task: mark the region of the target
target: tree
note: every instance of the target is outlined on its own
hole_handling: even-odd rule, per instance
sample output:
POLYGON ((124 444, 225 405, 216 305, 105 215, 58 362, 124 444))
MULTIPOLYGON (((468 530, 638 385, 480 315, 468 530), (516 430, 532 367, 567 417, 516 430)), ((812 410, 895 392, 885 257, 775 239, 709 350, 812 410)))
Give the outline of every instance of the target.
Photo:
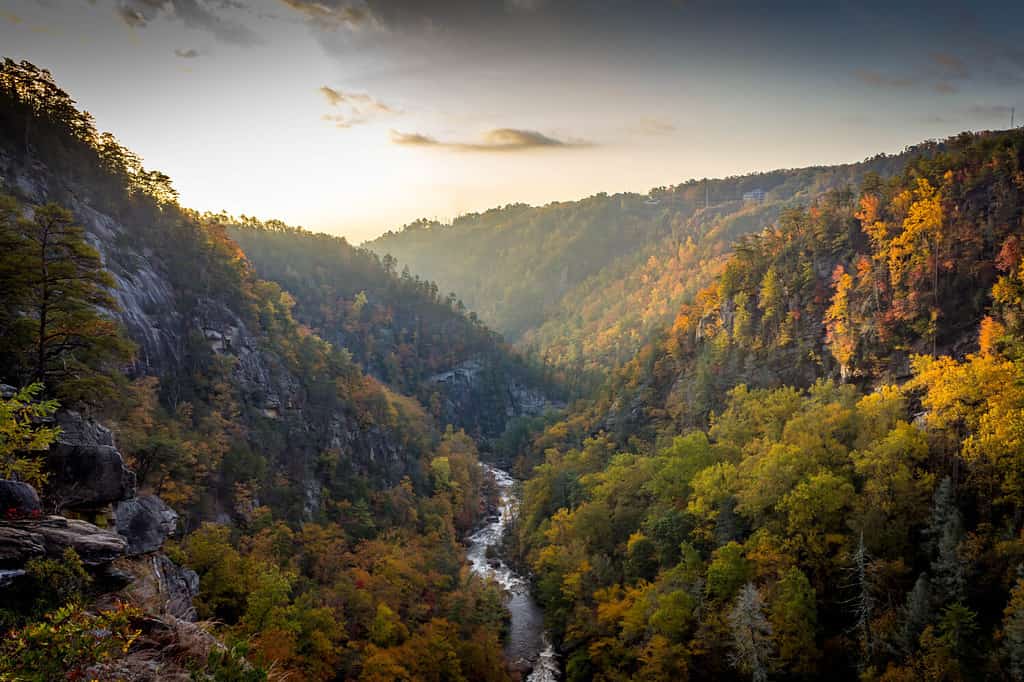
POLYGON ((936 351, 937 321, 940 309, 939 298, 939 284, 940 252, 944 236, 944 216, 941 193, 924 178, 919 178, 913 191, 907 190, 896 199, 898 203, 909 204, 902 231, 891 240, 888 251, 890 274, 893 284, 904 286, 908 297, 913 298, 913 291, 922 285, 930 285, 932 296, 928 333, 931 339, 933 357, 936 351), (926 284, 921 279, 929 274, 931 281, 926 284), (907 274, 913 275, 908 281, 907 274))
POLYGON ((1010 595, 1010 599, 1004 611, 1003 627, 1004 649, 1010 661, 1010 671, 1013 679, 1024 679, 1024 577, 1019 577, 1010 595))
POLYGON ((733 642, 733 652, 729 661, 740 671, 749 675, 754 682, 765 682, 768 678, 768 663, 772 646, 771 641, 772 627, 763 612, 764 602, 757 588, 751 583, 747 583, 740 592, 733 608, 729 615, 729 621, 733 642))
POLYGON ((841 377, 845 382, 850 376, 851 364, 854 358, 857 342, 850 309, 850 292, 853 286, 853 279, 841 265, 836 267, 833 276, 834 295, 824 318, 826 325, 826 340, 830 351, 839 363, 841 377))
POLYGON ((751 573, 751 568, 749 563, 743 555, 743 547, 735 542, 730 542, 716 550, 707 573, 707 592, 710 597, 725 600, 733 596, 750 577, 751 573))
POLYGON ((934 503, 931 521, 926 531, 933 554, 931 569, 932 583, 936 590, 940 603, 948 603, 961 601, 965 598, 966 580, 963 564, 958 553, 959 545, 963 535, 962 516, 956 505, 955 493, 951 481, 948 477, 941 482, 934 495, 934 503))
POLYGON ((875 644, 872 630, 875 602, 870 571, 871 558, 864 542, 863 531, 859 537, 858 545, 852 557, 853 561, 852 574, 856 593, 851 603, 855 618, 854 631, 858 636, 863 656, 861 660, 861 668, 865 669, 874 651, 875 644))
POLYGON ((931 605, 932 598, 929 579, 927 573, 922 573, 917 579, 912 590, 908 595, 906 605, 904 609, 904 620, 902 636, 903 644, 907 651, 913 651, 921 633, 930 622, 932 618, 931 605))
POLYGON ((44 451, 56 440, 60 430, 56 427, 41 427, 34 424, 37 420, 48 417, 57 409, 56 401, 38 401, 37 397, 43 387, 39 384, 32 384, 8 398, 0 397, 0 478, 16 478, 37 487, 44 483, 46 478, 41 461, 25 455, 29 453, 44 451))
POLYGON ((99 254, 85 240, 83 228, 75 225, 70 211, 52 203, 32 208, 31 216, 5 221, 0 226, 12 248, 0 256, 5 264, 0 270, 8 279, 3 283, 22 315, 6 329, 7 337, 1 341, 17 349, 19 369, 29 379, 41 383, 62 398, 94 404, 113 391, 112 373, 101 371, 110 364, 130 359, 132 347, 108 313, 116 309, 115 301, 110 293, 115 281, 103 268, 99 254))
POLYGON ((815 642, 817 619, 816 601, 815 592, 808 579, 799 568, 793 567, 786 572, 775 586, 770 611, 770 620, 778 650, 778 663, 782 670, 798 673, 813 673, 818 653, 815 642))

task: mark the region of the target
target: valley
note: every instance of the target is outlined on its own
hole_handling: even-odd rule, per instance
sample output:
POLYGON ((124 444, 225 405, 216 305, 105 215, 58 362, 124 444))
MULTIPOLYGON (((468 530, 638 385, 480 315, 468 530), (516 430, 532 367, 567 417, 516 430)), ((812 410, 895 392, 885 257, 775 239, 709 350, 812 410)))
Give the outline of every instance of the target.
MULTIPOLYGON (((536 206, 513 204, 443 222, 420 220, 355 247, 347 239, 267 219, 187 208, 171 180, 97 125, 49 72, 26 61, 4 60, 0 74, 0 679, 499 682, 837 679, 864 682, 1016 680, 1024 669, 1024 130, 971 131, 851 163, 754 173, 536 206)), ((587 144, 500 129, 476 144, 393 134, 394 144, 459 154, 512 154, 523 145, 575 152, 587 144)), ((332 90, 329 99, 398 116, 398 111, 332 90)))

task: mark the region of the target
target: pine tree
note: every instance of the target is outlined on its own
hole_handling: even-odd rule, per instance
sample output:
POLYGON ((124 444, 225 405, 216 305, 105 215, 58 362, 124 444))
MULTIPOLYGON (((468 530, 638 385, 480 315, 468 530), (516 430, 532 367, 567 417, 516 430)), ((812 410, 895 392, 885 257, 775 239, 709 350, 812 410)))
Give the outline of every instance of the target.
POLYGON ((122 336, 119 325, 107 315, 117 307, 110 293, 115 281, 103 268, 99 253, 86 242, 83 229, 75 224, 70 212, 53 203, 32 208, 31 217, 18 217, 0 222, 0 241, 10 247, 0 255, 0 281, 15 310, 10 322, 0 331, 4 336, 0 344, 12 354, 17 366, 12 368, 21 380, 43 383, 48 391, 68 400, 95 403, 111 392, 112 384, 111 373, 100 371, 107 365, 128 360, 132 345, 122 336))

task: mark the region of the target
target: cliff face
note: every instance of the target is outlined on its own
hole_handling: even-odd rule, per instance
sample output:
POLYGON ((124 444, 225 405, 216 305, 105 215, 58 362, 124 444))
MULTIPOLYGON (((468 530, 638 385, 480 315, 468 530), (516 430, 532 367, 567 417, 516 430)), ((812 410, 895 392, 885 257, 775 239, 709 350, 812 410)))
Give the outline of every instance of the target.
MULTIPOLYGON (((164 400, 172 406, 188 397, 178 395, 180 385, 192 375, 201 357, 229 367, 229 387, 240 407, 239 417, 251 439, 272 431, 279 446, 272 463, 303 489, 302 514, 308 516, 317 512, 321 495, 316 470, 316 456, 327 450, 337 451, 349 471, 367 476, 381 486, 397 483, 403 476, 419 474, 416 456, 403 448, 402 438, 377 425, 362 426, 351 410, 338 408, 326 415, 301 378, 288 368, 286 361, 275 352, 264 331, 253 328, 253 313, 230 292, 212 290, 199 294, 183 290, 170 249, 146 246, 150 227, 142 217, 133 220, 133 213, 94 196, 92 188, 38 162, 4 150, 0 144, 0 191, 16 195, 28 205, 54 201, 71 210, 118 285, 113 293, 119 308, 113 312, 138 348, 132 366, 124 368, 129 377, 155 376, 160 379, 164 400)), ((92 436, 102 440, 109 437, 99 426, 92 436)), ((68 472, 70 478, 87 475, 84 471, 68 472)), ((110 443, 97 443, 97 452, 110 443)), ((126 490, 135 483, 121 482, 126 490)), ((223 512, 213 511, 223 521, 223 512)))
POLYGON ((475 356, 446 371, 435 374, 427 379, 427 390, 436 390, 441 397, 439 419, 444 423, 451 423, 479 436, 485 440, 495 438, 502 434, 509 420, 518 417, 530 417, 539 416, 550 410, 564 408, 564 404, 550 399, 544 392, 520 380, 485 356, 475 356))

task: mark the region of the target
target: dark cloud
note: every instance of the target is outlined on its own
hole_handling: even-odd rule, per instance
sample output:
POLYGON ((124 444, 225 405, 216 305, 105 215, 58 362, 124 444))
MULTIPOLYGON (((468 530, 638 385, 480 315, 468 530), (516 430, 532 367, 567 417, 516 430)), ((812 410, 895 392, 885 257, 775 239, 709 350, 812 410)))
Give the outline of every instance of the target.
POLYGON ((220 12, 244 10, 248 7, 236 0, 145 0, 120 0, 115 9, 118 16, 129 26, 140 28, 161 17, 175 18, 180 20, 188 27, 209 32, 222 42, 239 45, 252 45, 262 42, 259 36, 244 25, 221 16, 220 12))
POLYGON ((457 151, 478 152, 507 152, 549 148, 562 148, 592 146, 589 142, 578 140, 569 141, 552 138, 536 131, 506 128, 489 130, 480 142, 445 142, 429 136, 417 133, 403 133, 395 130, 391 130, 391 140, 393 144, 405 146, 433 147, 457 151))
POLYGON ((201 54, 198 50, 190 48, 191 49, 179 49, 174 49, 174 53, 177 57, 185 59, 192 59, 197 58, 201 56, 201 54))
POLYGON ((340 128, 347 128, 366 123, 381 116, 399 114, 398 110, 365 93, 357 93, 347 92, 327 86, 321 86, 319 91, 334 111, 321 117, 340 128))

